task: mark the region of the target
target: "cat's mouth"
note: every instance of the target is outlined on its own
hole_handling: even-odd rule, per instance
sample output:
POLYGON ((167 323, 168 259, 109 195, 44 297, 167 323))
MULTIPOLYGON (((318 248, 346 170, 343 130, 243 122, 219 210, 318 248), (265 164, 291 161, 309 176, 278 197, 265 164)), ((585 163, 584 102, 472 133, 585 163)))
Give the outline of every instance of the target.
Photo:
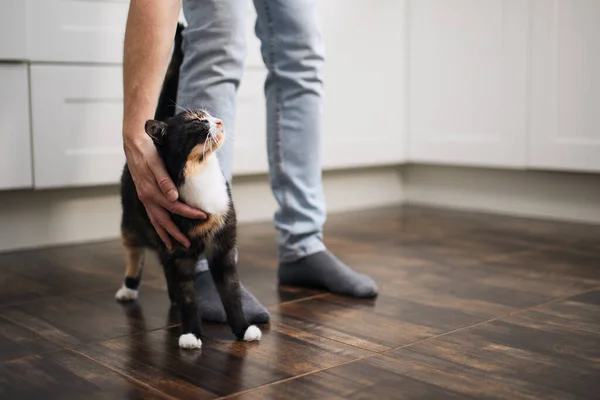
POLYGON ((207 137, 207 142, 218 147, 220 147, 223 142, 225 138, 225 132, 223 126, 223 125, 219 119, 218 121, 213 128, 212 126, 207 137))
POLYGON ((197 160, 201 162, 205 159, 210 155, 216 152, 221 146, 225 140, 225 136, 224 132, 215 133, 211 131, 204 141, 196 146, 192 152, 194 156, 197 160))

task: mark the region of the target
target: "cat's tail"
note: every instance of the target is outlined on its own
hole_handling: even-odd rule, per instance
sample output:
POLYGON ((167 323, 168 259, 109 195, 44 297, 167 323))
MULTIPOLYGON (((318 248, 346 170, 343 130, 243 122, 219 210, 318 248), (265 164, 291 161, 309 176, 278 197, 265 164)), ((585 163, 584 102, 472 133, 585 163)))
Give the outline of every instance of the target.
POLYGON ((163 121, 177 114, 177 105, 176 105, 178 90, 180 70, 183 60, 183 50, 182 46, 183 38, 182 34, 184 26, 181 22, 178 23, 174 41, 174 47, 172 55, 165 77, 159 98, 154 118, 159 121, 163 121))

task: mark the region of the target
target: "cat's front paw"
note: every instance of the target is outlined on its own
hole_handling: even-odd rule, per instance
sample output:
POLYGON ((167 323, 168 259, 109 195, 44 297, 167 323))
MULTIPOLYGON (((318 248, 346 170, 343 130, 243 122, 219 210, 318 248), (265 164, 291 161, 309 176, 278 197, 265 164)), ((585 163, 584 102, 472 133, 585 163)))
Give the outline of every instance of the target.
POLYGON ((116 292, 115 296, 116 300, 122 302, 133 301, 137 299, 138 295, 138 290, 130 289, 124 286, 123 286, 116 292))
POLYGON ((179 337, 179 347, 189 349, 193 349, 200 348, 202 345, 202 341, 198 338, 192 333, 187 333, 189 334, 184 334, 179 337))
POLYGON ((247 342, 254 341, 259 341, 261 338, 262 334, 260 330, 257 326, 253 325, 249 326, 246 331, 243 340, 247 342))

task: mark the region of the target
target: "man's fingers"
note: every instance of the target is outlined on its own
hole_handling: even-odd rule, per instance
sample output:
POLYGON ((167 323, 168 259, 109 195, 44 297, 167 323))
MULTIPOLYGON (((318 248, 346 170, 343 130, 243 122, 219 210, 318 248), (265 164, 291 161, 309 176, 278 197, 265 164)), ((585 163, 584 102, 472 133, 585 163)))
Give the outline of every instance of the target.
POLYGON ((194 219, 206 219, 207 217, 206 213, 200 210, 194 208, 179 201, 173 202, 165 202, 165 204, 160 204, 165 208, 169 210, 170 212, 187 218, 194 219))
POLYGON ((173 201, 177 200, 178 196, 178 193, 175 185, 169 176, 162 162, 159 157, 152 157, 147 164, 150 169, 151 170, 162 193, 166 196, 168 200, 173 201))
POLYGON ((188 239, 178 228, 173 222, 166 211, 160 207, 156 207, 153 211, 154 216, 159 224, 176 240, 187 248, 191 247, 188 239))
POLYGON ((156 219, 149 213, 148 212, 149 218, 157 233, 165 245, 169 250, 172 250, 172 243, 166 231, 156 219))

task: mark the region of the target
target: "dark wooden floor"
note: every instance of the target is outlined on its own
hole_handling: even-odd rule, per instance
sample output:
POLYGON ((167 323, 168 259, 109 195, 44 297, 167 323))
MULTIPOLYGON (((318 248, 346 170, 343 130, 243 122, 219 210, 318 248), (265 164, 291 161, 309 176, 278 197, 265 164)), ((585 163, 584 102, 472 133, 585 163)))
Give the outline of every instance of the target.
POLYGON ((275 233, 269 224, 241 226, 240 231, 240 271, 243 283, 272 311, 273 320, 260 343, 235 343, 227 325, 208 325, 208 339, 200 351, 179 350, 177 316, 170 311, 162 275, 154 260, 147 268, 138 304, 120 305, 112 297, 121 282, 123 253, 118 242, 66 247, 0 255, 0 399, 111 399, 144 398, 210 399, 220 397, 252 399, 448 399, 455 398, 498 399, 600 399, 600 227, 415 208, 406 208, 330 216, 326 231, 327 245, 356 269, 371 274, 380 285, 381 295, 375 300, 355 300, 314 291, 276 286, 275 233))

